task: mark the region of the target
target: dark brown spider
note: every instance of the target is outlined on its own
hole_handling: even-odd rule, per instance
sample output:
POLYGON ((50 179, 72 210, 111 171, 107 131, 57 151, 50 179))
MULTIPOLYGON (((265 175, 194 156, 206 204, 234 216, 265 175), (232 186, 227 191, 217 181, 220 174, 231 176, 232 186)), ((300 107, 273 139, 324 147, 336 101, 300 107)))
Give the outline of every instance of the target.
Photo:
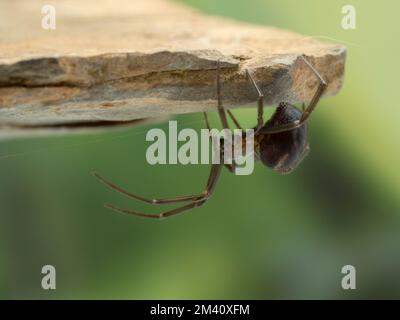
MULTIPOLYGON (((316 69, 301 55, 302 61, 311 69, 318 79, 319 83, 318 87, 310 103, 306 109, 303 105, 303 111, 288 103, 280 103, 276 110, 270 119, 264 123, 263 117, 264 99, 263 95, 261 91, 248 70, 246 70, 247 75, 258 94, 258 110, 257 125, 254 129, 254 152, 257 158, 261 160, 264 165, 280 173, 284 174, 292 172, 304 158, 309 150, 309 146, 307 136, 307 119, 314 110, 319 100, 326 88, 327 84, 316 69)), ((107 186, 129 197, 154 205, 181 203, 186 203, 185 205, 157 214, 146 214, 126 209, 119 208, 110 204, 105 204, 106 207, 118 212, 133 215, 151 218, 165 218, 200 206, 206 203, 213 191, 220 175, 223 164, 231 172, 235 172, 235 161, 232 165, 220 163, 216 164, 212 164, 207 183, 205 189, 201 194, 159 199, 150 199, 134 194, 123 189, 108 181, 98 174, 94 172, 94 176, 107 186)), ((219 63, 218 65, 217 80, 217 89, 218 103, 217 108, 222 125, 224 129, 229 129, 226 112, 238 128, 242 128, 230 110, 225 110, 222 104, 221 96, 220 73, 219 63)), ((210 127, 206 113, 204 113, 205 120, 208 130, 210 127)), ((220 148, 220 159, 224 159, 223 152, 223 148, 220 148)))

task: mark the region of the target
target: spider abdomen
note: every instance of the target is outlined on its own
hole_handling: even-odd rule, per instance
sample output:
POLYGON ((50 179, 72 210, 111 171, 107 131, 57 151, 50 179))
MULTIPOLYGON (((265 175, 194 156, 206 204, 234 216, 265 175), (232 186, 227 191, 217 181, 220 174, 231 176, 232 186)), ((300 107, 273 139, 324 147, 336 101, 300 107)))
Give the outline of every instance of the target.
MULTIPOLYGON (((289 173, 299 164, 306 154, 308 150, 307 129, 306 123, 299 127, 288 131, 276 133, 264 134, 260 141, 260 158, 263 164, 282 174, 289 173)), ((297 120, 300 120, 302 112, 294 106, 287 103, 281 103, 276 110, 270 119, 265 123, 264 128, 268 129, 292 123, 297 120)))

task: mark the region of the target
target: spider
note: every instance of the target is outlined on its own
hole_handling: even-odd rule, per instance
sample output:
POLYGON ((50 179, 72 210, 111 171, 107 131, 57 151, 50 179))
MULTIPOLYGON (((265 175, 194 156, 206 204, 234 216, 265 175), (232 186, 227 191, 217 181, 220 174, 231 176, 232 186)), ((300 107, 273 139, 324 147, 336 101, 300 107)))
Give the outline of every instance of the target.
MULTIPOLYGON (((309 151, 309 146, 307 136, 307 120, 315 108, 326 88, 327 84, 319 73, 304 56, 300 56, 301 61, 311 70, 318 80, 319 84, 307 108, 303 103, 302 111, 290 103, 281 102, 269 120, 264 123, 263 111, 264 107, 264 97, 259 87, 250 72, 246 69, 246 74, 248 78, 258 95, 257 124, 254 128, 254 152, 257 160, 261 160, 264 165, 282 174, 286 174, 292 172, 305 157, 309 151)), ((202 206, 208 201, 214 190, 223 166, 231 172, 235 172, 235 160, 232 164, 220 163, 212 164, 205 188, 200 194, 175 197, 171 198, 151 199, 137 195, 123 189, 96 173, 92 173, 98 180, 107 186, 129 197, 149 204, 156 205, 184 203, 182 206, 156 214, 147 214, 127 209, 120 208, 110 204, 105 204, 106 207, 120 213, 149 218, 162 219, 202 206)), ((224 129, 229 129, 227 113, 237 128, 243 129, 231 111, 224 108, 221 97, 220 69, 218 61, 217 68, 217 108, 220 120, 224 129)), ((211 130, 206 111, 204 117, 207 128, 211 130)), ((222 146, 220 150, 220 159, 224 159, 222 146)), ((220 139, 221 146, 224 138, 220 139)))

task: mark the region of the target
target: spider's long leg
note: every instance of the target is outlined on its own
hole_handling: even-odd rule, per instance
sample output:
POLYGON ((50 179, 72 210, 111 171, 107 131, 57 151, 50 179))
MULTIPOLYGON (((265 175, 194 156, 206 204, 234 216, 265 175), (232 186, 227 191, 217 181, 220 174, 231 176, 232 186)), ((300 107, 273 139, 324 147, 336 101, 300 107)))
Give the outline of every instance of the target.
MULTIPOLYGON (((235 163, 229 164, 225 164, 224 162, 224 166, 228 169, 229 172, 234 173, 235 171, 235 163)), ((203 112, 207 129, 210 131, 211 129, 207 114, 206 112, 203 112)), ((209 137, 211 144, 213 142, 211 135, 209 137)), ((220 159, 223 158, 222 155, 222 153, 220 153, 220 159)), ((227 110, 228 112, 229 115, 229 110, 227 110)))
POLYGON ((295 163, 293 163, 289 169, 285 171, 285 174, 292 172, 298 165, 300 163, 301 163, 308 154, 310 150, 310 148, 308 144, 307 144, 298 158, 295 163))
POLYGON ((191 209, 194 208, 199 205, 196 201, 187 205, 180 207, 158 214, 147 214, 139 212, 134 211, 129 209, 120 208, 115 206, 111 204, 105 204, 105 207, 114 211, 125 214, 138 216, 140 217, 151 218, 160 219, 169 217, 173 215, 178 214, 191 209))
MULTIPOLYGON (((209 176, 205 190, 200 194, 196 196, 192 196, 186 197, 185 201, 191 200, 192 203, 173 209, 156 214, 147 214, 140 212, 135 211, 128 209, 120 208, 110 204, 106 204, 105 206, 110 209, 118 212, 142 217, 153 218, 166 218, 183 212, 202 205, 208 200, 214 189, 219 177, 221 170, 221 164, 213 164, 211 168, 209 176)), ((174 203, 177 198, 173 199, 163 199, 171 201, 167 203, 174 203)), ((185 198, 181 197, 180 199, 185 198)))
POLYGON ((220 72, 220 61, 218 61, 217 64, 217 96, 218 102, 217 107, 219 115, 222 125, 224 129, 229 129, 229 127, 226 115, 225 110, 222 103, 221 89, 220 72))
MULTIPOLYGON (((218 107, 218 113, 221 120, 222 125, 224 129, 229 129, 228 121, 226 117, 225 109, 222 103, 221 90, 221 79, 220 74, 221 72, 220 63, 218 60, 217 71, 217 88, 218 104, 217 109, 218 107)), ((232 165, 228 165, 224 164, 229 170, 231 172, 235 172, 236 164, 235 159, 232 159, 232 165)), ((228 110, 228 113, 232 119, 232 120, 235 118, 232 113, 228 110)), ((207 120, 206 118, 206 122, 209 128, 208 118, 207 120)), ((225 138, 227 139, 227 133, 228 135, 227 131, 225 134, 225 138)), ((235 119, 236 121, 234 121, 236 125, 238 124, 237 120, 235 119)))
POLYGON ((241 126, 236 118, 232 112, 228 109, 226 110, 229 116, 234 123, 237 128, 243 130, 241 126))
POLYGON ((235 173, 235 168, 233 164, 224 164, 225 168, 231 173, 235 173))
POLYGON ((97 173, 93 173, 94 176, 101 182, 105 185, 112 189, 117 191, 120 193, 132 198, 151 204, 169 204, 189 201, 193 200, 199 197, 199 195, 195 195, 176 197, 172 198, 152 199, 143 197, 132 193, 120 187, 109 181, 97 173))
POLYGON ((210 131, 211 131, 211 127, 209 121, 208 116, 206 112, 203 112, 204 117, 207 129, 210 131))
POLYGON ((311 70, 318 79, 319 83, 318 87, 308 107, 304 109, 300 120, 294 122, 290 124, 279 126, 274 127, 266 129, 262 129, 263 133, 277 133, 291 130, 299 127, 303 125, 305 121, 309 118, 310 114, 313 112, 319 101, 327 86, 327 83, 320 74, 308 61, 304 56, 299 56, 302 60, 311 70))
POLYGON ((301 118, 300 122, 304 122, 314 110, 318 103, 327 86, 326 82, 320 74, 309 62, 304 56, 301 56, 301 58, 304 62, 311 70, 318 79, 319 83, 317 90, 308 106, 304 111, 301 118))
POLYGON ((258 101, 258 106, 257 125, 255 131, 256 132, 262 128, 264 124, 263 116, 264 106, 264 97, 260 89, 252 76, 248 70, 246 69, 247 76, 249 77, 250 81, 256 90, 258 94, 258 98, 257 103, 258 101))
MULTIPOLYGON (((225 108, 223 106, 221 94, 221 90, 220 71, 220 63, 218 60, 217 65, 217 90, 218 104, 217 106, 220 118, 222 124, 224 129, 228 129, 229 127, 225 112, 225 108)), ((239 123, 233 114, 228 108, 226 111, 238 129, 242 129, 239 123)), ((207 126, 210 129, 207 116, 205 112, 204 112, 206 120, 207 126)))

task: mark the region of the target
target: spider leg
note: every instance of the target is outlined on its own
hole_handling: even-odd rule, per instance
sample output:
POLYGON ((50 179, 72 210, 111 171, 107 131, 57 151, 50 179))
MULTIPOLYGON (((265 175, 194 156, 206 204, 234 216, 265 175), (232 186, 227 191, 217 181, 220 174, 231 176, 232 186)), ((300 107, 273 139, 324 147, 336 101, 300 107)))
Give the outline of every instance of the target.
POLYGON ((327 82, 325 81, 321 75, 310 63, 302 54, 301 58, 303 61, 311 70, 317 78, 319 82, 318 88, 311 101, 307 108, 304 111, 301 118, 300 122, 304 122, 314 110, 318 103, 327 86, 327 82))
POLYGON ((129 209, 120 208, 115 206, 111 204, 105 204, 104 206, 107 208, 117 212, 120 213, 137 216, 141 217, 150 218, 160 219, 169 217, 173 215, 178 214, 196 207, 199 206, 199 202, 193 202, 193 203, 180 207, 167 211, 163 212, 159 214, 147 214, 139 212, 134 211, 129 209))
MULTIPOLYGON (((241 126, 236 118, 232 112, 228 109, 226 111, 231 119, 234 123, 237 128, 243 130, 241 126)), ((206 112, 203 112, 207 128, 210 130, 211 130, 211 128, 209 122, 208 117, 206 112)))
POLYGON ((222 103, 221 89, 220 72, 220 61, 218 61, 217 64, 217 98, 218 102, 217 107, 219 115, 222 125, 224 129, 229 129, 229 127, 226 115, 225 110, 222 103))
POLYGON ((259 87, 255 81, 253 77, 250 73, 248 69, 246 69, 246 73, 252 84, 256 90, 258 94, 258 101, 257 99, 258 105, 257 125, 255 131, 256 132, 258 131, 263 127, 264 123, 263 117, 264 101, 264 97, 259 87))
POLYGON ((297 167, 299 163, 301 163, 308 154, 310 150, 310 148, 308 144, 304 149, 299 157, 295 163, 287 170, 283 173, 287 174, 291 172, 297 167))
MULTIPOLYGON (((220 71, 220 63, 218 60, 217 65, 217 94, 218 102, 217 107, 219 115, 222 125, 224 129, 229 129, 229 127, 225 111, 225 109, 222 102, 221 90, 220 71)), ((232 173, 236 172, 235 171, 236 165, 234 158, 231 165, 227 164, 224 163, 224 166, 232 173)), ((241 128, 238 122, 234 116, 233 113, 228 110, 227 109, 228 114, 231 118, 237 127, 241 128)), ((206 113, 204 113, 206 122, 206 124, 209 130, 211 130, 210 127, 206 113)))
POLYGON ((286 125, 278 126, 266 129, 263 128, 262 131, 264 133, 277 133, 291 130, 299 127, 303 125, 305 121, 309 118, 310 114, 314 111, 319 101, 327 86, 327 83, 320 74, 308 61, 304 56, 299 56, 302 60, 311 70, 317 78, 319 82, 318 87, 314 95, 307 108, 303 109, 302 115, 300 119, 292 123, 286 125))
POLYGON ((209 121, 208 116, 206 112, 203 112, 204 117, 207 129, 210 131, 211 131, 211 127, 209 121))
POLYGON ((199 197, 199 195, 195 195, 185 196, 170 198, 152 199, 140 196, 130 192, 120 187, 109 181, 97 173, 93 173, 93 176, 97 178, 100 182, 112 189, 115 190, 120 193, 131 198, 151 204, 161 205, 162 204, 169 204, 189 201, 194 200, 199 197))
MULTIPOLYGON (((147 214, 127 209, 117 207, 111 204, 105 204, 105 207, 115 211, 121 213, 143 217, 152 218, 156 218, 160 219, 169 217, 173 215, 178 214, 196 207, 198 207, 206 203, 213 191, 218 180, 221 170, 221 164, 213 164, 211 168, 206 188, 201 194, 194 196, 183 197, 167 199, 160 199, 164 201, 163 204, 168 203, 172 203, 186 201, 191 201, 191 203, 185 205, 177 208, 162 212, 158 214, 147 214)), ((135 195, 134 199, 144 200, 142 199, 150 200, 142 197, 138 197, 135 195)), ((112 188, 115 189, 114 186, 113 184, 112 188)), ((115 190, 120 191, 119 188, 115 190)), ((132 195, 131 192, 127 194, 132 195)), ((156 202, 151 202, 153 204, 156 202)), ((106 185, 110 186, 109 184, 106 185)), ((159 204, 160 202, 156 203, 159 204)))
MULTIPOLYGON (((224 163, 224 165, 228 170, 229 172, 234 173, 235 171, 235 169, 234 164, 228 164, 224 163)), ((204 117, 207 129, 210 131, 211 131, 211 129, 207 114, 206 112, 203 112, 204 117)), ((209 137, 211 144, 213 142, 211 135, 209 137)), ((220 158, 222 158, 222 154, 220 154, 220 158)), ((227 110, 228 112, 229 115, 229 110, 227 110)))
POLYGON ((228 109, 226 110, 229 116, 234 123, 237 128, 243 130, 241 126, 232 112, 228 109))
POLYGON ((233 164, 224 164, 225 168, 231 173, 235 173, 235 168, 233 164))

